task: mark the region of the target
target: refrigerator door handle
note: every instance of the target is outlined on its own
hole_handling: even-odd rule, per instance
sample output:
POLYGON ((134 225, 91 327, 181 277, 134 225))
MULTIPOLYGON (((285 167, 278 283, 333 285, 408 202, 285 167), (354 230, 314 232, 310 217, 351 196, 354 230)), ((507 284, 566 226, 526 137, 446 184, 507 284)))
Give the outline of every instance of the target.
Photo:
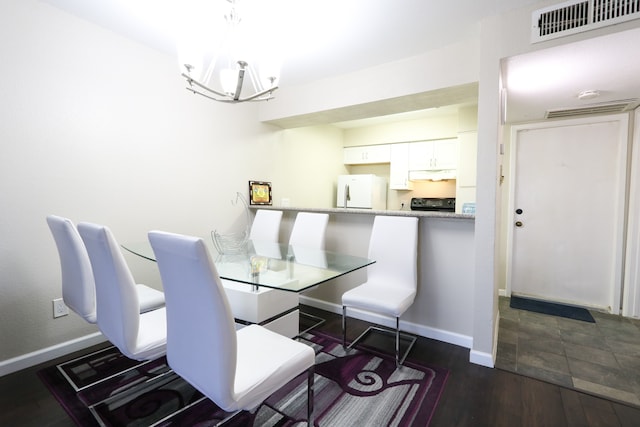
POLYGON ((344 208, 347 208, 347 203, 350 199, 349 188, 349 184, 345 184, 344 195, 344 208))

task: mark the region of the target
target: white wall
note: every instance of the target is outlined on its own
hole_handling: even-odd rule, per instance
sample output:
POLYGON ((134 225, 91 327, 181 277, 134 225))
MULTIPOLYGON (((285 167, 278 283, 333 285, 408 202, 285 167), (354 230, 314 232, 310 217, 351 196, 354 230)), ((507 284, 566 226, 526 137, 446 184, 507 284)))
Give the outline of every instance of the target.
POLYGON ((277 150, 272 155, 273 160, 272 171, 278 177, 273 187, 273 206, 281 206, 283 198, 289 199, 290 206, 301 207, 333 207, 335 203, 335 189, 338 175, 347 173, 342 161, 343 133, 341 129, 331 126, 313 126, 282 131, 281 143, 277 146, 277 150))
POLYGON ((449 112, 449 114, 419 119, 406 120, 361 127, 349 128, 345 129, 344 134, 344 146, 357 146, 396 143, 438 139, 455 138, 458 132, 458 116, 456 112, 449 112))
POLYGON ((304 86, 281 87, 275 100, 261 107, 260 119, 264 121, 273 121, 281 118, 292 117, 389 99, 472 83, 478 82, 479 46, 477 37, 473 37, 466 41, 445 46, 423 54, 333 78, 321 80, 304 86))

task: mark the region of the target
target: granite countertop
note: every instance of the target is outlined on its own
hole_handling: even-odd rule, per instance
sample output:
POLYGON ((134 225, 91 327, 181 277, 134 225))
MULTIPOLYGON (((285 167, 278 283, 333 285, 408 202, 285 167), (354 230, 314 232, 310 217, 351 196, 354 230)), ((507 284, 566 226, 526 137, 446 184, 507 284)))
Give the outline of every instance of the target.
POLYGON ((296 207, 269 206, 259 205, 251 205, 250 209, 268 209, 286 211, 298 211, 341 214, 357 214, 376 215, 421 217, 430 218, 440 218, 474 220, 476 214, 458 214, 450 212, 428 211, 396 210, 374 210, 370 209, 338 208, 318 208, 296 207))

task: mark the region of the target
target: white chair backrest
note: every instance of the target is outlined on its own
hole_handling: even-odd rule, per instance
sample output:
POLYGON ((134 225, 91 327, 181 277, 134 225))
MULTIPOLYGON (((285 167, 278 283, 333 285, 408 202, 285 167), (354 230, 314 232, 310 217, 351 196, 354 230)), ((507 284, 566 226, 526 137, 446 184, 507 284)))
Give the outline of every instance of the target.
POLYGON ((117 242, 108 228, 104 226, 87 223, 79 223, 77 227, 86 247, 91 263, 95 279, 96 291, 97 323, 103 334, 127 356, 131 358, 136 346, 139 329, 139 302, 134 280, 124 258, 117 242))
POLYGON ((223 406, 232 404, 238 398, 233 394, 237 359, 237 340, 232 313, 218 273, 202 239, 157 231, 151 231, 148 236, 155 254, 164 287, 167 315, 167 356, 169 364, 173 370, 201 391, 223 406))
POLYGON ((283 215, 283 211, 261 209, 256 211, 250 231, 249 239, 258 241, 277 242, 279 241, 279 233, 281 221, 283 215))
POLYGON ((56 244, 60 260, 62 283, 62 294, 65 305, 90 323, 96 323, 96 305, 94 277, 89 258, 84 244, 75 226, 71 220, 59 216, 49 215, 46 219, 56 244))
POLYGON ((310 248, 321 249, 325 249, 325 238, 326 230, 329 218, 329 214, 303 212, 299 212, 296 217, 291 233, 289 243, 290 245, 310 248))
POLYGON ((418 217, 413 217, 375 216, 370 239, 368 257, 377 262, 367 267, 367 275, 369 279, 374 277, 398 286, 417 289, 417 253, 418 231, 418 217))
POLYGON ((327 258, 326 254, 323 250, 304 246, 294 246, 292 245, 290 249, 290 254, 295 258, 295 262, 301 264, 308 265, 320 268, 327 268, 328 266, 327 258))

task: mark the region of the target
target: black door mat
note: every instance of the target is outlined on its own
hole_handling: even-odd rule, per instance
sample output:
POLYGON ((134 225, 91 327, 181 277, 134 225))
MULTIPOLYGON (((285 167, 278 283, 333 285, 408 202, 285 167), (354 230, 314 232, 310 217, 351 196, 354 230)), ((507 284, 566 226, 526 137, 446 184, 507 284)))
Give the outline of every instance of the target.
POLYGON ((545 314, 593 323, 596 323, 593 317, 587 309, 578 307, 532 299, 512 296, 510 300, 510 308, 525 310, 545 314))

